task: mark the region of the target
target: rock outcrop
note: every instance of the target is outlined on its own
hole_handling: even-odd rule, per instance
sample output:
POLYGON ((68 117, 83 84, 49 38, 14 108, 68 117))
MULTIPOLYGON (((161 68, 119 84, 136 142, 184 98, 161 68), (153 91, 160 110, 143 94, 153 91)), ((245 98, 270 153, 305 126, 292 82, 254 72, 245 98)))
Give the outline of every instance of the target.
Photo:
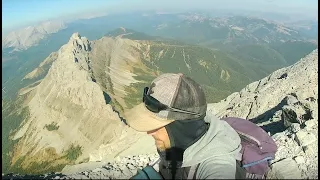
POLYGON ((291 66, 284 68, 278 70, 266 77, 258 81, 251 83, 239 92, 236 92, 232 94, 225 99, 218 103, 210 104, 209 108, 219 116, 234 116, 249 119, 258 122, 267 120, 271 116, 278 110, 280 110, 285 103, 292 101, 291 97, 285 98, 290 95, 295 96, 300 101, 304 101, 309 102, 314 99, 317 103, 318 87, 318 59, 317 61, 318 51, 314 49, 314 51, 298 62, 291 66))

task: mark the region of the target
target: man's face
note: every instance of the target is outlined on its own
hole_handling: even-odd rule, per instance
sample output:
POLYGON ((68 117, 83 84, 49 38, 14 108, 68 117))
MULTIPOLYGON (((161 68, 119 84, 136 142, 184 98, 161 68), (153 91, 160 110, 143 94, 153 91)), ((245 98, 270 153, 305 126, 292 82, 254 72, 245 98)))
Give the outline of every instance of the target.
POLYGON ((165 150, 170 148, 170 140, 167 132, 165 127, 162 127, 155 130, 149 131, 146 133, 153 136, 152 137, 155 139, 155 144, 158 150, 161 152, 165 151, 165 150))

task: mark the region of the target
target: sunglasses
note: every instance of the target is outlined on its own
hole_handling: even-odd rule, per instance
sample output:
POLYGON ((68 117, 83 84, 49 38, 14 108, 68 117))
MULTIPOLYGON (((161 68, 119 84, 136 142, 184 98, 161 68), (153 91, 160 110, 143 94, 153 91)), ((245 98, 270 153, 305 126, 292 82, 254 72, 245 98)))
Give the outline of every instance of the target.
POLYGON ((157 113, 158 113, 163 110, 167 110, 175 112, 177 112, 181 113, 194 115, 201 116, 199 113, 192 112, 184 110, 183 110, 176 108, 170 107, 162 103, 153 97, 149 95, 148 94, 149 88, 147 87, 144 88, 143 97, 143 101, 147 109, 152 112, 157 113))

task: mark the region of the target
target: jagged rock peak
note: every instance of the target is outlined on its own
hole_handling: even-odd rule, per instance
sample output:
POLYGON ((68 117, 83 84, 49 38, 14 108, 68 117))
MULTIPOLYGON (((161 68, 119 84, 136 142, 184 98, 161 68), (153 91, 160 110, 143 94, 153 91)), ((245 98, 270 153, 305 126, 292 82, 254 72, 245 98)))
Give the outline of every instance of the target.
POLYGON ((81 36, 78 32, 75 32, 75 34, 74 32, 70 38, 70 41, 76 41, 74 40, 79 41, 80 41, 84 42, 89 43, 89 40, 85 37, 81 36))
POLYGON ((70 45, 75 49, 78 50, 77 53, 78 52, 80 51, 79 50, 90 51, 91 49, 90 45, 90 41, 85 37, 83 37, 77 32, 75 33, 73 33, 68 43, 70 45))
POLYGON ((75 40, 80 39, 82 38, 80 34, 78 32, 74 32, 76 33, 73 33, 70 39, 70 40, 74 40, 73 39, 75 40))

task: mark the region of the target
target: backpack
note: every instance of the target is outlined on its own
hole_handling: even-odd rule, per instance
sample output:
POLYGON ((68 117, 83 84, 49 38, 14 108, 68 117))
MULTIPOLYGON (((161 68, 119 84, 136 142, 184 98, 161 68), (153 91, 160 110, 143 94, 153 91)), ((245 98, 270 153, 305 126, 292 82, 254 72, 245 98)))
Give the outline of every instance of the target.
POLYGON ((234 117, 228 117, 220 119, 225 121, 239 134, 241 141, 242 147, 237 160, 240 161, 241 167, 245 169, 246 173, 246 178, 253 179, 263 179, 267 173, 270 169, 270 161, 275 158, 275 154, 277 150, 277 146, 273 139, 269 135, 267 132, 257 125, 248 120, 234 117))

